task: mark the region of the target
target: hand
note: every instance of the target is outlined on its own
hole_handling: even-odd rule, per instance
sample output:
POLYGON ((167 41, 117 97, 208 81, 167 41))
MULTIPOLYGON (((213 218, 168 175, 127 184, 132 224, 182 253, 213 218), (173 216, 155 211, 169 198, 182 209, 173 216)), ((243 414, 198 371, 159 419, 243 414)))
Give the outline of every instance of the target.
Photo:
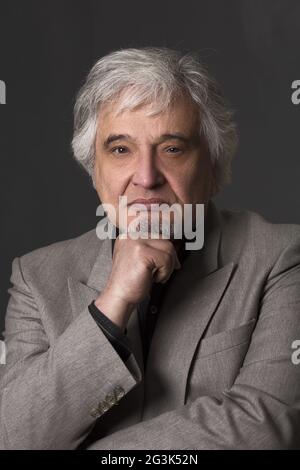
POLYGON ((177 255, 176 251, 171 241, 166 239, 142 239, 134 240, 120 235, 115 241, 112 269, 109 279, 105 288, 95 302, 95 304, 103 313, 121 328, 125 328, 135 305, 144 299, 151 289, 152 282, 158 282, 165 283, 170 277, 173 271, 181 267, 177 255))

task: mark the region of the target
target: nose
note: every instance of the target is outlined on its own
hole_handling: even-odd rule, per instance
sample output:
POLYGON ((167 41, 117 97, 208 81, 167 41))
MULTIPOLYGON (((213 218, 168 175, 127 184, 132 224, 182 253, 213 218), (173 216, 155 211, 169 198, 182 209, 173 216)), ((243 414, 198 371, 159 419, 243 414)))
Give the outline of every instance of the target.
POLYGON ((154 153, 149 150, 145 150, 140 156, 137 160, 136 168, 134 174, 132 178, 132 183, 143 187, 147 189, 162 185, 164 183, 165 179, 163 175, 158 168, 154 153))

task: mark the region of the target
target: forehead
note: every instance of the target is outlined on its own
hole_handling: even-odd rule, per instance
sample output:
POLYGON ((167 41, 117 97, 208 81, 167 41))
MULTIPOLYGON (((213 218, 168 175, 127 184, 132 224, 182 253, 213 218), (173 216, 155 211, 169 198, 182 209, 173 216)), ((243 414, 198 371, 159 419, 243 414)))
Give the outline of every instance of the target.
POLYGON ((179 132, 189 135, 195 134, 199 129, 199 115, 198 110, 194 104, 186 98, 177 98, 164 110, 156 114, 152 114, 156 107, 156 103, 143 104, 133 109, 126 109, 120 112, 120 105, 118 101, 112 103, 108 103, 102 106, 99 112, 97 136, 104 139, 109 133, 126 134, 132 134, 136 133, 140 136, 150 133, 154 135, 179 132))

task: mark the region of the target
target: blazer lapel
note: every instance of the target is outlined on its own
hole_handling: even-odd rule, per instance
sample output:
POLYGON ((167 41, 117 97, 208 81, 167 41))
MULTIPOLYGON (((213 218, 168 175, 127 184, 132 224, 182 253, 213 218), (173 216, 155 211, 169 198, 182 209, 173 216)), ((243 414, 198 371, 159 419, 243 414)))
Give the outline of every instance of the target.
POLYGON ((184 404, 186 400, 186 387, 189 371, 197 346, 210 322, 229 283, 231 275, 235 265, 231 262, 222 268, 218 268, 218 257, 221 233, 218 211, 211 203, 209 207, 208 222, 205 231, 204 249, 190 253, 181 270, 175 272, 170 279, 171 283, 164 299, 163 305, 158 317, 149 352, 145 377, 145 398, 143 419, 146 420, 184 404))

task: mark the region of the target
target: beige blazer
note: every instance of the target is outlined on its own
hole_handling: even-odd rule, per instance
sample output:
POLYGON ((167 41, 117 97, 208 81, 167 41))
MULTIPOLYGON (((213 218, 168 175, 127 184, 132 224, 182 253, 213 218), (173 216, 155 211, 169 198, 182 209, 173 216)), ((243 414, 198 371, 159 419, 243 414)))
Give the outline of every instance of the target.
POLYGON ((0 449, 73 449, 77 448, 108 449, 275 449, 300 448, 300 366, 292 361, 293 342, 300 339, 300 227, 296 225, 271 224, 255 213, 239 211, 220 211, 210 202, 206 225, 205 243, 202 250, 192 252, 174 278, 160 311, 150 348, 146 370, 143 364, 141 341, 136 309, 132 314, 127 328, 133 351, 127 362, 123 362, 88 312, 88 304, 98 296, 105 285, 111 269, 111 240, 100 241, 93 230, 79 237, 41 248, 14 260, 11 279, 12 285, 6 317, 5 334, 8 364, 0 366, 0 449))

